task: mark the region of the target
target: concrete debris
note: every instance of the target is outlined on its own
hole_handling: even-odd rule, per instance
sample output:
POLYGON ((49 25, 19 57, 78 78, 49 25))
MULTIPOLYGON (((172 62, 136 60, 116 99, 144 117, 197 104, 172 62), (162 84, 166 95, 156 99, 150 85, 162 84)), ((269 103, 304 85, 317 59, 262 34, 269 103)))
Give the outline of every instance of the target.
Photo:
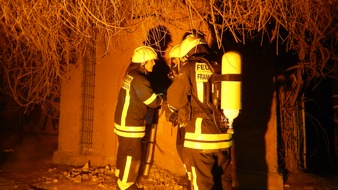
POLYGON ((83 168, 82 166, 82 170, 85 171, 89 171, 90 167, 90 162, 88 161, 84 166, 83 168))
POLYGON ((107 187, 107 184, 103 182, 101 183, 99 183, 98 187, 103 188, 107 187))
POLYGON ((79 168, 74 168, 70 171, 65 171, 64 170, 63 175, 75 182, 89 181, 90 180, 95 181, 106 180, 111 179, 112 171, 111 167, 109 165, 107 166, 95 167, 91 167, 89 160, 83 167, 79 168))

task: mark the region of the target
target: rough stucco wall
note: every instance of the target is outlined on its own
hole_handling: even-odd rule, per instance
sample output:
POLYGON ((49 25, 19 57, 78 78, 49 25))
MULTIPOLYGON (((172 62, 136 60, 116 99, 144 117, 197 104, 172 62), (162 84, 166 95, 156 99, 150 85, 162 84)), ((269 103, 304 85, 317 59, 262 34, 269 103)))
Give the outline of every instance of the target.
POLYGON ((63 81, 62 86, 60 106, 59 132, 58 141, 58 150, 54 154, 53 158, 54 162, 59 163, 66 163, 72 164, 77 161, 70 159, 80 154, 80 143, 81 119, 81 92, 82 68, 80 64, 79 66, 71 68, 71 78, 67 81, 63 81))
POLYGON ((117 146, 117 138, 113 131, 114 114, 120 82, 129 63, 129 60, 133 50, 133 48, 129 48, 125 51, 117 51, 107 55, 108 56, 103 56, 103 50, 98 46, 95 72, 96 72, 95 80, 94 119, 92 139, 92 154, 89 156, 85 156, 81 155, 81 127, 82 90, 82 64, 79 64, 77 68, 72 68, 71 78, 63 83, 62 90, 60 107, 61 111, 60 115, 59 136, 59 144, 58 149, 54 154, 53 160, 57 163, 67 164, 82 165, 89 161, 90 161, 92 165, 115 165, 117 146))
POLYGON ((117 148, 117 139, 113 131, 114 129, 114 115, 115 107, 117 102, 117 98, 121 80, 124 74, 127 64, 125 64, 129 62, 129 57, 132 51, 131 49, 124 52, 119 51, 118 50, 116 54, 114 53, 102 57, 103 53, 103 49, 98 46, 97 50, 95 86, 95 101, 94 124, 95 128, 93 141, 96 148, 97 153, 104 157, 105 157, 105 163, 112 165, 115 165, 116 156, 117 148))

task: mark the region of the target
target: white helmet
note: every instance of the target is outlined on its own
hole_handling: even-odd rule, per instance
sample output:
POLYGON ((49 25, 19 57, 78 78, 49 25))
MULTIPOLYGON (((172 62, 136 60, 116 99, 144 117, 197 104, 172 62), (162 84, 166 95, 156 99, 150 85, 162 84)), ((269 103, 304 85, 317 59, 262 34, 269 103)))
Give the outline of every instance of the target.
POLYGON ((181 50, 180 45, 181 44, 176 45, 170 50, 169 54, 170 62, 169 66, 170 68, 170 73, 169 71, 168 76, 170 79, 174 79, 177 76, 181 66, 181 63, 180 48, 181 50))
POLYGON ((151 60, 158 59, 157 54, 154 49, 148 46, 140 46, 134 50, 134 53, 132 57, 132 62, 137 63, 143 63, 149 60, 151 60))
POLYGON ((169 54, 169 58, 180 58, 181 57, 180 54, 180 46, 182 45, 179 44, 177 45, 176 45, 170 50, 169 54))
POLYGON ((197 46, 198 45, 202 44, 206 44, 206 43, 203 39, 195 37, 195 35, 191 34, 187 36, 186 36, 184 40, 182 41, 180 51, 180 57, 182 57, 186 56, 189 52, 191 50, 197 46))

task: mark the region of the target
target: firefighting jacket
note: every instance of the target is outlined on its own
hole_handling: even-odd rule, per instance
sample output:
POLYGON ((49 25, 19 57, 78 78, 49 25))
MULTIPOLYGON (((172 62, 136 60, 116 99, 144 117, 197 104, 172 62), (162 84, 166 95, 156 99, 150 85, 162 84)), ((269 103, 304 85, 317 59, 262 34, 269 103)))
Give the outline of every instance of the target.
POLYGON ((205 92, 205 85, 212 73, 207 64, 201 60, 196 59, 192 60, 189 60, 181 69, 177 77, 173 81, 167 92, 167 103, 172 107, 179 110, 187 106, 191 106, 191 120, 186 123, 186 132, 185 136, 184 147, 193 149, 204 150, 212 150, 228 148, 232 146, 232 135, 230 134, 220 132, 215 122, 211 119, 207 119, 207 115, 203 111, 196 101, 191 97, 191 93, 201 101, 199 102, 205 103, 205 96, 207 92, 205 92))
POLYGON ((132 71, 124 77, 122 85, 119 92, 117 105, 116 107, 114 120, 114 131, 117 135, 129 138, 140 138, 144 137, 145 133, 145 116, 148 108, 155 108, 161 105, 162 101, 163 101, 160 95, 155 94, 153 91, 150 83, 146 76, 143 68, 138 69, 140 70, 132 71))

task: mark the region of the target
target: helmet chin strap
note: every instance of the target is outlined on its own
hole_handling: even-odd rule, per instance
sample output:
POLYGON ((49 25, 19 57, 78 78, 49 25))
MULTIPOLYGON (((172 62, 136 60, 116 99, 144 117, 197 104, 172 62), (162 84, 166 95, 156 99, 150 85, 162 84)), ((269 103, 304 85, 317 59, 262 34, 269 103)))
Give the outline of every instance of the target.
POLYGON ((141 63, 140 68, 143 68, 141 69, 145 71, 143 72, 147 75, 149 73, 145 67, 145 65, 147 62, 148 61, 141 63))

